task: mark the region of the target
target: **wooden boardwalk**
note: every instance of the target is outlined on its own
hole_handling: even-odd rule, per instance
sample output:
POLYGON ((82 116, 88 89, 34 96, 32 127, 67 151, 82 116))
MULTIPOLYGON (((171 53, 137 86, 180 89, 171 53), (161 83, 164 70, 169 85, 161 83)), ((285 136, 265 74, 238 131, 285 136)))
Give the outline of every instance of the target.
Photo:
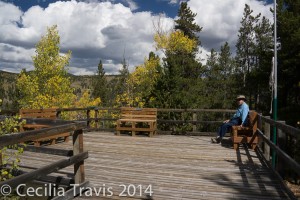
MULTIPOLYGON (((90 132, 84 134, 84 148, 89 151, 89 157, 85 162, 86 179, 90 181, 90 187, 97 190, 102 189, 102 193, 97 197, 97 191, 92 194, 92 197, 77 197, 76 199, 149 199, 157 200, 178 199, 184 199, 188 200, 197 199, 290 199, 287 194, 288 192, 277 177, 273 173, 261 160, 257 155, 255 151, 240 146, 238 151, 233 150, 232 145, 228 142, 222 145, 218 144, 211 144, 209 137, 201 136, 185 136, 159 135, 151 138, 140 136, 135 137, 125 136, 117 136, 112 133, 98 132, 90 132), (124 187, 129 188, 129 195, 135 194, 135 197, 119 197, 124 187), (145 192, 153 192, 151 197, 141 193, 145 192)), ((26 166, 43 166, 62 157, 57 156, 26 152, 22 157, 22 164, 26 169, 26 166)), ((58 148, 71 148, 70 144, 63 143, 48 147, 58 148)), ((72 168, 66 168, 63 172, 64 175, 68 174, 68 170, 72 171, 72 168)))

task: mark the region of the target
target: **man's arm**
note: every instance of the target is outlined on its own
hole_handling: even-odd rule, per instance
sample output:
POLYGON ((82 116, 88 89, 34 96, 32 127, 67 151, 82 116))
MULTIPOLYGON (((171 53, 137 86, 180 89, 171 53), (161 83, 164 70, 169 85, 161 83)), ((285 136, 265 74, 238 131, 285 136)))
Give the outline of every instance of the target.
POLYGON ((246 121, 248 115, 249 109, 249 107, 248 106, 244 104, 241 109, 243 110, 241 110, 242 116, 241 117, 242 121, 241 126, 243 126, 246 121))

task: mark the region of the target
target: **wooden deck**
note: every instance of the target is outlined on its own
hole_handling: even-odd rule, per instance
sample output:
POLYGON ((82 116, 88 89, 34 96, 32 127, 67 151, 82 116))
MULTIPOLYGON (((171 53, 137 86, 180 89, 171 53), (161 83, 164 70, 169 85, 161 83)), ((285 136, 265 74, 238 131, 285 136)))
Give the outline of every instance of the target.
MULTIPOLYGON (((143 137, 117 136, 112 133, 98 132, 90 132, 84 134, 84 148, 89 151, 89 158, 85 161, 86 179, 90 181, 90 186, 97 189, 105 189, 105 196, 102 192, 97 198, 95 191, 92 197, 78 197, 75 199, 100 199, 122 199, 151 199, 155 200, 184 199, 188 200, 197 199, 290 199, 287 194, 288 192, 283 186, 270 169, 262 163, 255 151, 240 146, 238 151, 233 150, 232 146, 228 141, 226 145, 215 144, 211 144, 209 137, 201 136, 167 136, 143 137), (122 184, 130 188, 129 194, 134 194, 133 188, 136 188, 135 197, 119 197, 123 188, 122 184), (152 197, 144 195, 140 196, 140 186, 141 184, 143 192, 150 184, 153 193, 152 197), (108 197, 112 192, 114 196, 108 197)), ((43 166, 62 157, 29 152, 23 154, 22 164, 25 166, 43 166)), ((70 144, 63 143, 48 147, 62 148, 71 148, 70 144)), ((72 168, 67 168, 63 171, 66 176, 68 170, 72 171, 72 168)))

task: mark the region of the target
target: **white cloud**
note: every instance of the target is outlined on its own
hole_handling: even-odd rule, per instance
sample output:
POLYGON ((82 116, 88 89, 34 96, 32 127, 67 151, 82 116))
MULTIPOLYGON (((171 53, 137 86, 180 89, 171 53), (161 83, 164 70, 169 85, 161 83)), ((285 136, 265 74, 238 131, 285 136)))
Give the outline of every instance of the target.
POLYGON ((243 11, 246 4, 250 5, 250 8, 254 11, 253 14, 257 14, 260 13, 268 18, 272 21, 272 14, 270 10, 271 5, 264 5, 264 2, 261 1, 247 0, 190 0, 188 4, 193 12, 198 14, 195 18, 197 24, 204 28, 200 34, 200 39, 203 45, 209 52, 211 48, 215 48, 215 50, 219 50, 220 46, 224 44, 227 40, 233 49, 237 39, 238 31, 240 26, 240 22, 243 16, 243 11))
MULTIPOLYGON (((124 55, 124 58, 129 60, 131 70, 136 65, 141 64, 150 51, 154 51, 153 42, 153 22, 158 16, 152 16, 150 12, 141 12, 133 13, 130 8, 120 4, 113 4, 110 2, 99 2, 95 1, 87 2, 71 0, 66 2, 58 1, 49 5, 48 7, 44 9, 38 6, 33 6, 24 13, 15 6, 11 4, 1 2, 0 6, 0 43, 11 45, 22 48, 34 48, 34 46, 46 32, 46 28, 51 26, 57 23, 61 41, 61 48, 63 51, 72 50, 71 68, 75 74, 78 68, 86 68, 77 73, 95 73, 99 60, 102 59, 105 69, 111 73, 117 72, 124 55), (108 63, 107 60, 113 60, 113 63, 108 63), (1 12, 3 10, 7 12, 1 12)), ((0 53, 4 56, 0 56, 0 69, 3 69, 1 62, 5 62, 13 57, 12 54, 3 54, 4 49, 0 49, 0 53)), ((30 55, 27 53, 23 55, 15 54, 15 57, 25 57, 28 62, 34 54, 30 55)), ((172 23, 172 19, 167 19, 166 23, 172 23)), ((135 3, 127 0, 128 3, 135 3)), ((15 60, 11 60, 12 65, 15 60)))
MULTIPOLYGON (((91 74, 95 73, 100 59, 102 59, 103 65, 107 73, 111 74, 116 73, 120 68, 123 57, 128 60, 131 68, 142 63, 149 52, 154 50, 153 39, 153 21, 156 22, 159 17, 162 21, 163 27, 167 30, 173 26, 173 20, 163 15, 159 16, 155 16, 148 12, 132 12, 139 7, 133 0, 117 0, 124 2, 127 7, 114 0, 86 0, 78 1, 73 0, 69 1, 57 1, 51 4, 45 9, 35 5, 25 12, 21 11, 18 7, 8 3, 0 2, 0 70, 5 70, 17 72, 24 67, 32 70, 32 63, 31 58, 34 54, 35 45, 46 32, 46 28, 51 26, 57 23, 61 41, 61 47, 62 51, 72 50, 72 57, 70 67, 70 72, 76 74, 91 74)), ((259 12, 271 18, 269 7, 260 2, 253 0, 191 0, 187 2, 193 12, 197 13, 196 20, 199 25, 204 27, 200 37, 203 44, 203 48, 202 52, 209 52, 211 47, 218 50, 223 43, 227 40, 233 47, 237 38, 237 34, 242 16, 245 3, 249 4, 256 13, 259 12)), ((171 3, 179 2, 179 0, 167 0, 171 3)))
POLYGON ((129 6, 132 11, 133 9, 133 11, 138 9, 139 8, 137 4, 132 0, 125 0, 125 1, 129 6))

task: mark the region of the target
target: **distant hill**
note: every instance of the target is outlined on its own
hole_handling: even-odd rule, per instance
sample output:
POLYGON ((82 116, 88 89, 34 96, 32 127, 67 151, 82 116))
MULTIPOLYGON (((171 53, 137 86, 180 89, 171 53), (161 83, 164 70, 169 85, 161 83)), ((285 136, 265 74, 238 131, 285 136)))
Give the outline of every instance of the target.
MULTIPOLYGON (((76 95, 80 95, 85 89, 92 89, 92 80, 95 75, 82 75, 76 76, 78 75, 69 74, 69 75, 71 79, 71 85, 74 89, 75 87, 75 93, 76 95)), ((0 70, 0 78, 2 79, 3 83, 2 87, 1 85, 0 87, 4 88, 4 89, 7 95, 8 94, 8 90, 11 90, 11 88, 14 88, 19 74, 17 73, 13 73, 0 70)), ((107 75, 106 77, 108 82, 112 80, 114 78, 118 76, 119 75, 107 75)), ((7 102, 7 99, 4 98, 4 102, 7 102)))

